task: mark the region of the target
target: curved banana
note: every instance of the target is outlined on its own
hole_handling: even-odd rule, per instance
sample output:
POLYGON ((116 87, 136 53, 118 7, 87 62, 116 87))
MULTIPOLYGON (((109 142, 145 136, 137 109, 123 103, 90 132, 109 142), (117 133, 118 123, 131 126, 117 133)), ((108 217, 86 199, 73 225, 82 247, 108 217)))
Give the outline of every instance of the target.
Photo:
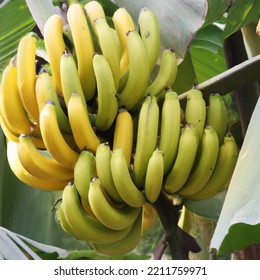
POLYGON ((93 129, 89 119, 87 108, 84 104, 80 95, 75 93, 73 93, 70 98, 68 102, 68 114, 71 127, 75 141, 77 145, 80 150, 86 149, 90 149, 94 154, 97 148, 97 147, 100 143, 100 141, 93 129))
POLYGON ((77 236, 81 237, 82 240, 91 241, 100 243, 109 244, 121 240, 129 234, 131 227, 127 228, 127 229, 115 231, 110 229, 106 227, 97 220, 89 216, 82 206, 75 186, 72 184, 68 184, 63 191, 62 200, 62 206, 65 217, 68 223, 73 230, 77 236))
POLYGON ((177 154, 181 128, 181 112, 180 103, 176 92, 168 91, 165 95, 162 107, 161 118, 160 136, 159 143, 159 148, 164 154, 163 161, 164 159, 164 174, 167 174, 173 165, 177 154))
POLYGON ((200 154, 198 155, 198 159, 188 179, 185 183, 183 187, 178 191, 178 194, 183 197, 189 196, 189 197, 204 188, 204 187, 210 178, 214 170, 215 165, 217 160, 219 149, 219 144, 218 137, 216 131, 212 127, 206 126, 203 133, 202 138, 200 154))
POLYGON ((113 201, 118 202, 122 202, 122 200, 117 190, 113 180, 111 168, 111 158, 112 154, 108 142, 104 143, 102 143, 97 147, 96 154, 96 166, 97 174, 101 183, 107 194, 111 197, 113 201))
POLYGON ((131 251, 135 249, 141 239, 142 233, 142 213, 140 212, 132 227, 132 228, 127 237, 126 237, 121 240, 114 243, 109 244, 95 243, 91 243, 92 246, 97 253, 108 256, 117 256, 124 255, 131 252, 131 251))
POLYGON ((48 179, 55 180, 73 180, 73 170, 66 168, 54 159, 50 157, 47 151, 39 151, 36 147, 33 141, 31 135, 20 134, 17 150, 18 148, 18 155, 20 160, 22 164, 28 172, 35 176, 48 179))
POLYGON ((171 49, 165 49, 162 54, 161 59, 161 61, 159 71, 157 75, 151 84, 146 88, 145 92, 146 94, 157 95, 161 93, 165 88, 171 88, 176 78, 177 72, 177 59, 175 54, 173 50, 171 49))
POLYGON ((218 158, 212 175, 207 183, 203 188, 203 189, 189 197, 193 200, 201 200, 210 198, 217 194, 218 192, 223 190, 227 185, 231 177, 235 167, 237 161, 238 155, 238 151, 237 147, 236 142, 232 134, 228 134, 224 137, 224 141, 220 146, 218 158))
POLYGON ((201 139, 204 129, 206 121, 206 104, 201 91, 193 89, 192 89, 188 91, 187 96, 187 101, 185 111, 185 118, 186 122, 195 126, 199 133, 200 139, 201 139))
POLYGON ((115 122, 114 136, 113 141, 113 149, 117 149, 115 148, 120 147, 123 149, 126 159, 128 166, 130 166, 131 159, 132 155, 133 142, 134 132, 133 133, 134 128, 132 116, 125 108, 120 108, 117 115, 115 122))
POLYGON ((97 83, 98 108, 95 122, 95 126, 97 130, 104 131, 108 130, 114 122, 118 109, 118 104, 116 96, 116 91, 112 72, 108 62, 104 55, 96 54, 93 57, 93 66, 96 79, 97 83))
POLYGON ((146 201, 144 194, 138 189, 132 180, 122 148, 118 148, 114 150, 113 149, 111 160, 111 167, 112 175, 115 185, 120 196, 125 203, 133 207, 140 207, 144 205, 146 201))
POLYGON ((63 38, 63 22, 62 17, 56 14, 51 16, 46 20, 44 27, 44 44, 48 55, 55 87, 56 92, 61 93, 62 93, 61 79, 60 72, 60 59, 66 48, 63 38))
POLYGON ((127 33, 127 38, 129 57, 129 72, 127 81, 125 86, 118 96, 118 102, 120 107, 125 106, 129 110, 133 109, 144 96, 144 91, 147 86, 149 79, 150 72, 149 63, 143 42, 140 36, 137 31, 131 31, 127 33))
POLYGON ((106 197, 105 191, 101 185, 100 181, 96 176, 90 181, 88 201, 93 212, 96 217, 102 224, 111 229, 116 230, 122 230, 132 226, 134 222, 141 210, 141 207, 137 208, 132 207, 125 205, 121 207, 115 207, 109 203, 106 197))
POLYGON ((156 97, 148 95, 144 101, 140 110, 138 123, 137 134, 136 146, 134 160, 133 164, 134 180, 135 184, 140 188, 144 185, 146 173, 148 162, 152 154, 156 147, 158 130, 159 122, 159 108, 156 99, 156 97))
POLYGON ((153 11, 149 8, 147 7, 143 7, 140 11, 138 19, 138 23, 139 31, 145 47, 149 61, 150 67, 150 71, 151 73, 155 66, 159 56, 160 50, 160 30, 157 18, 153 11))
POLYGON ((92 62, 92 58, 95 51, 91 33, 88 24, 87 20, 82 7, 79 3, 73 3, 68 7, 67 17, 72 36, 74 47, 76 52, 78 73, 79 77, 85 97, 87 101, 91 100, 94 96, 96 89, 96 84, 94 72, 92 62))
POLYGON ((74 169, 74 184, 81 198, 81 200, 83 200, 88 203, 88 198, 90 181, 94 176, 95 161, 95 157, 92 152, 91 152, 87 150, 82 150, 76 163, 74 169))
POLYGON ((3 132, 6 138, 11 141, 15 142, 19 142, 19 137, 11 132, 9 128, 5 122, 5 120, 1 114, 0 115, 0 125, 1 129, 3 132))
POLYGON ((193 125, 186 124, 184 128, 182 128, 179 143, 176 159, 173 166, 170 170, 165 179, 164 185, 164 189, 168 194, 172 194, 178 192, 187 180, 194 164, 200 142, 198 133, 196 129, 193 125))
POLYGON ((59 128, 55 109, 55 105, 53 101, 47 101, 45 105, 42 109, 40 113, 40 124, 42 136, 45 145, 47 149, 53 158, 66 168, 73 169, 78 159, 79 155, 76 151, 72 150, 70 146, 68 145, 61 132, 59 128))
POLYGON ((207 116, 206 121, 207 125, 212 126, 216 131, 218 135, 219 139, 219 143, 222 144, 224 140, 224 136, 225 136, 228 124, 228 115, 226 106, 224 101, 221 95, 219 94, 214 93, 209 96, 209 106, 207 110, 207 116))
POLYGON ((35 62, 36 60, 36 56, 37 38, 33 33, 29 33, 29 34, 23 37, 20 41, 18 45, 16 61, 17 69, 17 83, 21 99, 25 109, 32 118, 35 123, 39 123, 39 112, 36 99, 35 88, 36 66, 35 62))
POLYGON ((164 162, 163 158, 164 154, 162 151, 157 148, 153 153, 148 163, 145 181, 144 190, 146 199, 151 203, 154 203, 158 198, 162 188, 163 183, 164 167, 164 162))
POLYGON ((17 69, 14 65, 12 59, 4 70, 2 75, 0 89, 0 112, 5 124, 14 135, 19 135, 23 133, 30 133, 30 122, 27 113, 24 108, 20 97, 18 88, 17 83, 17 69))

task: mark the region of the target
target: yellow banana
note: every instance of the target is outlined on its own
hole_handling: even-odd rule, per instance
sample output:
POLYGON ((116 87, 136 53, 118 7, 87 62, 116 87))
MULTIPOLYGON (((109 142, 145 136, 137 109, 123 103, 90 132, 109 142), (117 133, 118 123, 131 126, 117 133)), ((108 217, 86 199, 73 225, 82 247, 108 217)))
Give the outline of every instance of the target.
POLYGON ((161 116, 160 137, 159 144, 159 148, 164 154, 163 161, 164 159, 164 174, 167 174, 173 165, 177 154, 178 147, 181 128, 181 112, 180 103, 176 92, 168 91, 165 95, 162 108, 161 116))
POLYGON ((153 153, 148 163, 145 181, 144 190, 146 199, 151 203, 154 203, 157 199, 158 198, 162 188, 163 182, 164 169, 163 152, 157 148, 153 153))
POLYGON ((228 118, 227 109, 225 105, 225 103, 221 95, 219 94, 214 93, 209 96, 209 106, 207 110, 207 116, 206 121, 207 125, 212 126, 216 131, 218 135, 219 139, 219 143, 222 144, 224 140, 224 136, 225 136, 228 124, 228 118))
POLYGON ((200 139, 201 139, 204 130, 206 119, 206 104, 201 91, 193 89, 192 89, 188 91, 187 96, 187 101, 185 111, 185 118, 186 122, 195 126, 199 133, 200 139))
POLYGON ((133 120, 131 114, 124 108, 120 108, 117 115, 115 123, 114 135, 113 142, 113 149, 117 149, 115 148, 120 147, 123 149, 126 159, 128 166, 130 166, 131 159, 132 155, 133 141, 133 135, 134 137, 133 130, 134 129, 133 120))
POLYGON ((231 177, 235 167, 237 161, 238 155, 238 151, 237 147, 236 142, 232 134, 228 134, 224 137, 224 141, 220 146, 218 158, 212 175, 207 183, 203 188, 203 189, 189 197, 193 200, 200 200, 207 199, 212 197, 225 188, 231 177))
POLYGON ((94 72, 92 62, 92 58, 94 54, 94 46, 90 30, 88 26, 88 23, 82 7, 79 3, 73 3, 68 7, 67 17, 73 40, 74 47, 76 52, 78 72, 80 80, 85 97, 87 101, 91 100, 94 96, 96 89, 96 84, 94 72))
POLYGON ((44 28, 44 44, 48 55, 52 73, 53 78, 56 92, 61 93, 62 93, 61 79, 60 70, 60 59, 66 48, 63 38, 63 22, 62 17, 56 14, 51 16, 50 16, 45 23, 44 28))
POLYGON ((138 123, 137 134, 136 146, 134 160, 133 164, 134 180, 135 184, 140 188, 144 185, 146 173, 148 162, 152 154, 155 149, 157 141, 158 126, 159 120, 159 108, 156 99, 156 97, 148 95, 144 101, 140 110, 138 123))
POLYGON ((128 236, 119 241, 115 242, 111 244, 91 243, 92 246, 97 253, 108 256, 117 256, 124 255, 131 252, 131 251, 135 249, 141 239, 142 233, 142 213, 140 212, 132 227, 131 231, 129 232, 128 236))
POLYGON ((111 197, 113 201, 118 202, 122 202, 122 200, 117 190, 113 180, 111 168, 111 157, 112 155, 109 144, 107 141, 106 143, 102 143, 97 147, 96 154, 96 168, 99 179, 107 194, 111 197))
POLYGON ((39 123, 39 112, 36 99, 35 88, 36 67, 35 63, 36 59, 36 55, 37 39, 33 33, 29 33, 29 34, 25 36, 20 40, 17 51, 17 59, 16 63, 17 67, 17 82, 20 95, 24 107, 28 113, 32 118, 34 122, 39 123))
POLYGON ((95 123, 97 130, 104 131, 108 130, 114 122, 118 109, 118 104, 116 96, 116 91, 112 72, 108 62, 104 55, 96 54, 93 57, 93 63, 94 71, 97 82, 98 107, 95 123))
POLYGON ((42 135, 43 140, 46 147, 49 152, 53 158, 66 168, 73 169, 78 158, 79 154, 68 145, 61 132, 59 128, 55 109, 55 105, 53 101, 47 101, 45 105, 42 109, 40 113, 40 124, 42 135))
POLYGON ((5 120, 1 114, 0 115, 0 124, 1 130, 2 130, 4 134, 7 139, 14 142, 18 142, 19 141, 19 137, 11 132, 9 128, 5 122, 5 120))
POLYGON ((198 133, 196 129, 193 125, 186 124, 184 128, 181 131, 181 132, 177 154, 177 156, 173 166, 170 170, 165 179, 164 186, 165 191, 169 194, 176 193, 184 184, 188 178, 194 164, 198 149, 199 145, 199 137, 198 133))
POLYGON ((73 93, 70 98, 68 102, 68 114, 71 127, 75 141, 77 145, 80 150, 86 149, 90 149, 94 154, 97 148, 100 143, 100 141, 92 127, 89 118, 87 108, 84 104, 80 95, 75 93, 73 93))
POLYGON ((18 148, 18 155, 20 160, 22 164, 28 172, 35 176, 48 179, 55 180, 73 180, 73 170, 66 168, 59 163, 55 159, 51 158, 47 151, 39 151, 36 147, 30 135, 25 135, 20 135, 17 150, 18 148))
POLYGON ((133 207, 139 207, 143 206, 146 201, 143 192, 140 191, 136 186, 132 180, 122 148, 118 148, 114 150, 113 149, 111 160, 111 167, 112 175, 115 185, 120 196, 125 203, 133 207))
POLYGON ((149 61, 150 67, 150 72, 153 72, 152 71, 155 66, 159 56, 160 50, 160 30, 158 22, 156 16, 153 11, 149 8, 147 7, 143 7, 140 11, 138 19, 138 23, 139 31, 145 47, 149 61))
POLYGON ((183 197, 190 196, 204 188, 204 187, 213 173, 215 165, 217 160, 219 149, 219 144, 218 137, 216 131, 212 127, 206 126, 203 133, 200 153, 197 162, 188 179, 185 183, 183 187, 178 191, 178 194, 183 197))
POLYGON ((90 206, 93 212, 96 217, 102 224, 111 229, 116 230, 122 230, 132 226, 134 222, 141 210, 141 207, 135 208, 125 205, 121 207, 115 207, 109 203, 106 197, 105 191, 101 184, 100 180, 95 176, 90 183, 89 190, 89 194, 88 198, 90 206))
POLYGON ((142 226, 142 231, 144 231, 151 228, 156 222, 158 218, 158 214, 154 207, 149 203, 148 202, 144 204, 143 209, 142 226))

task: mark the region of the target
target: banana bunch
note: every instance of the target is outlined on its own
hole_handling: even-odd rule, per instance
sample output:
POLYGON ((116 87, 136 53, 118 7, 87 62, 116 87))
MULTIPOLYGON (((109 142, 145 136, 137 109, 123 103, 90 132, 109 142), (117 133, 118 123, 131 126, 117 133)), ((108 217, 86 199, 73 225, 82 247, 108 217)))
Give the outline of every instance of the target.
POLYGON ((207 102, 200 91, 192 89, 188 92, 185 106, 181 105, 177 93, 172 90, 177 72, 177 60, 173 49, 165 49, 160 54, 160 29, 155 15, 147 6, 140 10, 137 26, 125 8, 118 8, 112 16, 112 23, 108 21, 102 6, 96 1, 90 1, 84 7, 75 3, 70 5, 67 12, 68 30, 64 31, 62 18, 58 15, 51 16, 46 22, 44 28, 44 43, 48 59, 43 62, 37 55, 38 36, 31 32, 20 40, 17 53, 10 61, 3 73, 0 88, 0 124, 7 139, 7 158, 11 169, 18 179, 30 186, 46 190, 63 190, 61 202, 58 207, 58 214, 61 226, 64 231, 78 239, 88 241, 97 253, 111 256, 125 254, 133 250, 141 239, 142 232, 153 225, 158 217, 152 205, 163 191, 169 196, 200 200, 209 198, 228 186, 237 158, 237 149, 234 137, 227 132, 228 122, 227 111, 222 96, 213 93, 207 102))

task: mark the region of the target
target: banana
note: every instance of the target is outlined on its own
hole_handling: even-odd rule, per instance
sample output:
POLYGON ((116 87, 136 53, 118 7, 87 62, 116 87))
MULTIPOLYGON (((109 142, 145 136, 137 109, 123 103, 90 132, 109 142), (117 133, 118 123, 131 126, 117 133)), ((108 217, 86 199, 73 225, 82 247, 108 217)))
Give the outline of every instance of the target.
POLYGON ((101 131, 105 131, 109 129, 114 121, 118 110, 118 104, 116 96, 116 91, 112 72, 108 62, 104 55, 96 54, 93 57, 93 66, 95 75, 97 82, 98 107, 97 112, 95 123, 96 128, 101 131))
POLYGON ((193 200, 201 200, 210 198, 217 194, 218 192, 223 190, 227 185, 231 177, 237 161, 238 155, 238 151, 237 147, 236 142, 232 134, 228 133, 224 138, 224 142, 220 146, 218 158, 212 175, 206 185, 198 192, 189 197, 193 200))
POLYGON ((102 53, 107 60, 110 66, 113 76, 114 83, 115 87, 115 89, 119 89, 118 88, 120 77, 120 57, 121 53, 120 46, 118 40, 119 40, 115 33, 114 29, 110 28, 105 18, 101 17, 102 18, 97 18, 94 22, 97 34, 98 42, 102 53))
POLYGON ((42 72, 37 76, 36 81, 35 89, 36 93, 36 97, 39 111, 41 111, 47 101, 48 100, 52 100, 55 104, 55 108, 58 121, 59 127, 63 132, 67 133, 71 133, 71 130, 68 118, 62 108, 57 95, 50 75, 46 72, 42 72))
POLYGON ((29 33, 29 34, 23 37, 20 41, 18 45, 16 61, 17 69, 17 83, 21 99, 25 109, 31 117, 35 123, 39 123, 39 112, 36 99, 35 88, 36 67, 35 63, 36 57, 37 38, 33 33, 29 33))
POLYGON ((157 199, 158 198, 162 188, 163 183, 164 167, 164 162, 163 157, 164 155, 162 151, 157 148, 153 153, 148 163, 145 181, 144 190, 146 199, 151 203, 154 203, 157 199))
POLYGON ((162 108, 161 117, 160 137, 159 142, 159 148, 164 154, 163 161, 164 159, 164 174, 167 174, 173 165, 177 154, 181 128, 181 112, 180 103, 176 92, 168 91, 165 95, 162 108))
POLYGON ((134 180, 135 184, 140 188, 144 184, 148 162, 156 146, 159 120, 159 108, 156 99, 156 97, 148 95, 144 101, 140 110, 138 123, 137 134, 136 146, 134 160, 133 164, 134 180))
POLYGON ((159 71, 152 83, 146 88, 145 93, 148 94, 154 95, 158 95, 166 88, 171 88, 176 78, 177 72, 177 61, 176 56, 173 50, 171 49, 165 49, 162 54, 161 59, 161 61, 159 71))
POLYGON ((121 240, 129 234, 131 227, 127 228, 127 229, 115 231, 110 229, 106 227, 97 220, 90 217, 87 213, 83 208, 81 204, 75 185, 69 184, 63 189, 62 200, 62 206, 65 217, 68 223, 75 233, 83 240, 96 242, 100 243, 109 244, 121 240))
POLYGON ((68 7, 67 17, 72 36, 74 47, 76 52, 78 72, 79 77, 86 100, 89 101, 93 98, 96 90, 96 84, 94 72, 92 62, 92 58, 95 52, 92 37, 84 11, 82 7, 79 3, 73 3, 68 7))
POLYGON ((106 143, 102 143, 97 147, 96 154, 96 168, 99 179, 101 183, 107 194, 111 197, 113 201, 118 202, 122 202, 122 200, 117 190, 113 180, 111 168, 111 157, 112 155, 109 144, 107 141, 106 143))
POLYGON ((88 197, 90 181, 94 176, 95 161, 95 157, 92 152, 86 150, 82 150, 76 163, 74 169, 74 184, 81 198, 81 200, 83 200, 88 203, 88 197))
POLYGON ((1 81, 0 90, 0 108, 1 114, 5 124, 14 135, 19 135, 23 133, 30 133, 30 122, 27 113, 24 108, 20 97, 18 88, 17 83, 17 69, 14 65, 13 58, 3 72, 1 81))
POLYGON ((127 38, 129 57, 129 72, 127 81, 125 86, 118 96, 118 102, 120 107, 125 106, 129 110, 133 109, 144 96, 144 91, 147 86, 149 79, 150 72, 149 63, 143 42, 140 36, 137 31, 131 31, 127 33, 127 38))
POLYGON ((18 148, 18 155, 20 160, 22 164, 28 172, 35 176, 48 179, 55 180, 73 180, 73 170, 65 168, 58 162, 55 159, 51 158, 47 151, 39 151, 36 147, 30 135, 20 134, 17 150, 18 148))
POLYGON ((51 156, 66 168, 73 169, 78 159, 79 155, 76 151, 72 150, 65 140, 59 128, 55 109, 55 105, 53 101, 47 101, 40 113, 40 124, 42 135, 43 140, 45 145, 51 156))
POLYGON ((117 115, 115 123, 114 135, 113 142, 113 149, 117 149, 115 148, 120 147, 123 149, 126 159, 128 166, 130 166, 131 158, 132 157, 133 139, 134 134, 133 133, 134 128, 132 116, 125 108, 120 108, 117 115))
POLYGON ((124 255, 131 252, 131 251, 135 249, 141 239, 142 233, 142 213, 140 212, 132 227, 131 232, 130 230, 129 235, 121 240, 111 244, 91 243, 92 246, 97 253, 108 256, 117 256, 124 255))
POLYGON ((154 207, 149 203, 147 202, 148 203, 144 204, 143 209, 142 226, 142 231, 148 230, 149 229, 155 224, 158 219, 158 214, 154 207))
POLYGON ((18 143, 10 140, 7 143, 7 159, 10 167, 15 176, 21 181, 29 186, 44 190, 54 191, 57 190, 63 190, 69 181, 70 180, 54 180, 43 178, 38 177, 33 175, 28 172, 22 164, 19 158, 17 149, 18 143))
POLYGON ((187 101, 185 111, 185 118, 186 122, 195 126, 199 133, 200 139, 201 139, 204 130, 206 119, 206 106, 205 101, 203 98, 202 92, 198 90, 192 89, 187 92, 187 101))
POLYGON ((1 114, 0 115, 0 124, 1 130, 2 130, 4 134, 7 139, 12 141, 15 142, 19 142, 19 137, 11 132, 9 128, 5 122, 5 120, 1 114))
POLYGON ((149 61, 150 67, 150 71, 151 73, 155 66, 159 56, 160 50, 160 30, 157 18, 153 11, 149 8, 147 7, 143 7, 140 11, 138 19, 138 23, 139 31, 145 47, 149 61))
POLYGON ((144 194, 138 189, 132 180, 122 148, 118 148, 114 150, 113 149, 111 160, 111 167, 112 175, 115 185, 120 196, 125 203, 133 207, 140 207, 144 205, 146 201, 144 194))
POLYGON ((218 135, 219 139, 219 143, 222 144, 225 136, 228 124, 228 116, 227 111, 224 100, 220 94, 219 94, 214 93, 209 96, 209 106, 207 112, 207 116, 206 121, 207 125, 212 126, 216 131, 218 135))
POLYGON ((65 43, 63 39, 63 22, 62 17, 56 14, 51 16, 46 20, 44 27, 44 44, 48 55, 51 68, 55 87, 55 91, 59 93, 62 93, 61 79, 60 72, 60 59, 66 48, 65 43))
POLYGON ((188 179, 185 183, 183 187, 177 193, 182 197, 188 197, 204 188, 204 187, 210 178, 214 170, 215 165, 217 160, 219 149, 219 144, 218 137, 216 131, 212 127, 206 126, 203 133, 200 153, 197 161, 188 179))
POLYGON ((94 154, 97 148, 100 143, 100 141, 93 129, 89 119, 87 108, 84 104, 82 99, 80 95, 76 93, 73 93, 70 98, 68 104, 68 114, 71 127, 75 141, 77 145, 80 150, 86 149, 90 149, 94 154))
POLYGON ((101 184, 100 180, 96 176, 90 181, 88 200, 91 208, 94 214, 99 221, 105 226, 111 229, 116 230, 122 230, 127 228, 131 226, 134 222, 141 210, 141 207, 135 208, 125 205, 121 207, 115 207, 109 203, 106 197, 105 191, 101 184))
POLYGON ((178 149, 176 159, 173 166, 170 170, 165 179, 164 184, 164 189, 168 194, 172 194, 178 192, 187 180, 194 164, 200 142, 198 133, 196 129, 193 125, 186 124, 182 129, 181 132, 178 149))

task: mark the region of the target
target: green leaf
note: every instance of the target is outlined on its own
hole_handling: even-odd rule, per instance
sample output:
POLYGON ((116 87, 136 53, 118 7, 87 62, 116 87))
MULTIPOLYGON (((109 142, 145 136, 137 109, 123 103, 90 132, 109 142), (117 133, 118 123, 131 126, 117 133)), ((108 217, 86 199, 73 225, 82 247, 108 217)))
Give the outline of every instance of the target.
POLYGON ((208 5, 208 9, 205 21, 203 25, 203 27, 204 27, 220 18, 226 11, 228 8, 229 4, 227 0, 217 0, 219 1, 213 0, 207 0, 208 5))

